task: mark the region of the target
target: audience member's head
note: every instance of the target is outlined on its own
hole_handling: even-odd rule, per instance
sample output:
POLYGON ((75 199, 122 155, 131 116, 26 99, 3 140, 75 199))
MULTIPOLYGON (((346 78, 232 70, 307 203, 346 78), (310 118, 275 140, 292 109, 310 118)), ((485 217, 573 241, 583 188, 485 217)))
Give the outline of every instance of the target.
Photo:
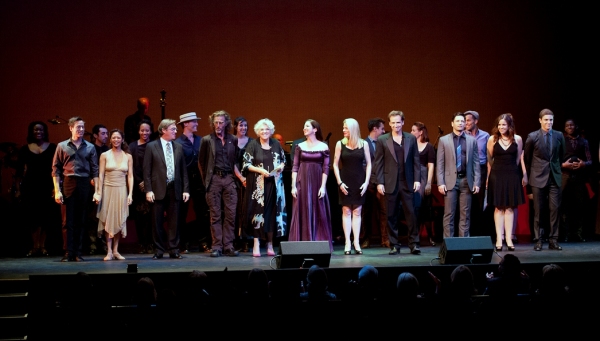
POLYGON ((396 286, 397 288, 397 293, 399 298, 410 299, 414 299, 420 297, 420 287, 418 279, 410 272, 402 272, 398 277, 396 286))
POLYGON ((566 274, 562 267, 556 264, 548 264, 543 267, 542 272, 542 279, 540 288, 540 292, 545 295, 563 295, 569 292, 566 279, 566 274))
POLYGON ((457 295, 456 299, 457 298, 462 298, 469 297, 476 292, 474 283, 474 279, 473 275, 471 271, 467 266, 463 265, 459 265, 452 271, 451 275, 450 290, 452 295, 457 295))
POLYGON ((358 285, 362 288, 376 288, 378 284, 378 270, 374 267, 370 265, 366 265, 359 271, 358 278, 358 285))
POLYGON ((311 266, 307 274, 307 290, 309 293, 313 292, 318 293, 325 292, 328 287, 328 280, 327 275, 324 269, 315 264, 311 266))
POLYGON ((154 283, 152 279, 148 277, 141 277, 137 282, 135 291, 134 296, 134 303, 139 307, 148 307, 152 305, 156 304, 157 292, 154 283))
POLYGON ((269 292, 269 282, 267 274, 265 271, 259 268, 253 268, 248 275, 247 290, 247 294, 253 298, 258 299, 268 299, 270 295, 269 292))

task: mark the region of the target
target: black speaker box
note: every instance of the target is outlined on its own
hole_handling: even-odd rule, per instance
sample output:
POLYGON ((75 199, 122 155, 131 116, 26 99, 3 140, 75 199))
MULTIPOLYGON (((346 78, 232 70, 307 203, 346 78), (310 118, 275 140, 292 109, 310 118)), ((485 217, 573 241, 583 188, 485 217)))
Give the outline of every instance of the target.
POLYGON ((494 248, 491 237, 489 236, 482 236, 480 237, 469 237, 445 238, 440 248, 439 255, 441 264, 485 264, 490 263, 494 248))
POLYGON ((308 268, 314 264, 315 264, 323 268, 329 267, 331 254, 329 242, 325 241, 301 241, 283 242, 280 243, 276 264, 278 269, 283 268, 308 268))

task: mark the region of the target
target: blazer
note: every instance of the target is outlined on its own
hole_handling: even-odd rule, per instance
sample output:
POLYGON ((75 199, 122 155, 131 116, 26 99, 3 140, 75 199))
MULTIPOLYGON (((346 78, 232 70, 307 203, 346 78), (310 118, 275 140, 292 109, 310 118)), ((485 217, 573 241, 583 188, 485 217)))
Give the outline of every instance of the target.
MULTIPOLYGON (((453 140, 454 132, 441 137, 438 142, 438 148, 436 156, 436 177, 438 186, 446 185, 447 190, 454 188, 457 180, 456 157, 456 153, 453 140)), ((481 170, 479 160, 479 156, 477 140, 472 135, 464 134, 465 138, 466 152, 466 177, 471 190, 476 186, 480 187, 481 179, 481 170)))
POLYGON ((394 193, 397 186, 397 172, 399 167, 404 167, 404 172, 406 181, 410 190, 415 181, 420 182, 420 168, 418 147, 416 139, 411 133, 402 132, 403 140, 404 160, 397 160, 394 150, 394 144, 391 132, 380 136, 377 140, 375 154, 375 171, 377 184, 383 184, 385 189, 385 193, 394 193))
MULTIPOLYGON (((150 142, 147 145, 144 157, 144 165, 143 169, 145 192, 153 192, 156 200, 162 200, 166 196, 167 188, 167 168, 162 145, 160 138, 150 142)), ((181 145, 170 141, 173 150, 174 162, 174 187, 177 200, 181 200, 184 193, 190 192, 186 165, 181 145)))
POLYGON ((529 184, 534 187, 542 188, 547 185, 549 176, 553 176, 556 183, 560 188, 561 185, 562 174, 561 171, 561 163, 566 152, 566 146, 565 139, 561 131, 552 130, 552 144, 551 156, 547 153, 543 136, 543 131, 540 129, 529 134, 526 140, 524 148, 524 160, 528 176, 529 184))
MULTIPOLYGON (((215 142, 216 135, 212 133, 203 137, 200 144, 200 149, 198 159, 198 165, 202 179, 202 183, 204 184, 206 190, 208 191, 215 167, 215 142)), ((237 137, 231 134, 225 134, 227 158, 231 165, 232 171, 237 164, 239 150, 237 137)))

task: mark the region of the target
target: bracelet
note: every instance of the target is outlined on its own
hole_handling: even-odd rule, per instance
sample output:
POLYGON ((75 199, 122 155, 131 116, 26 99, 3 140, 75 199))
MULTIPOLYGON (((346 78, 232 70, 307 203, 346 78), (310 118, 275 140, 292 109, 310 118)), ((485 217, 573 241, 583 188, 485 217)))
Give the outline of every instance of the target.
POLYGON ((345 183, 341 182, 338 187, 341 187, 342 183, 343 184, 345 183))

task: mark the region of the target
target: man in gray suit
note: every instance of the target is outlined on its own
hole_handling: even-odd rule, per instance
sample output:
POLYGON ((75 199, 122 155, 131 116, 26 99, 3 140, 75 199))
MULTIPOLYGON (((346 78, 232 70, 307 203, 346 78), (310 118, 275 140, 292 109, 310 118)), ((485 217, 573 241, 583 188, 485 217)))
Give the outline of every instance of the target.
POLYGON ((543 109, 539 115, 540 129, 530 133, 526 140, 524 148, 524 160, 532 191, 535 214, 534 219, 534 237, 535 243, 534 250, 541 251, 542 245, 540 230, 540 215, 544 206, 549 204, 550 212, 550 231, 548 235, 549 243, 549 249, 563 250, 557 241, 559 232, 559 211, 561 203, 561 186, 562 178, 561 163, 564 158, 566 147, 564 136, 561 132, 552 129, 554 114, 548 109, 543 109))
POLYGON ((398 240, 398 218, 401 203, 405 215, 405 219, 408 229, 408 242, 411 253, 416 255, 420 254, 419 243, 419 231, 413 203, 413 194, 420 189, 420 171, 419 154, 416 139, 413 135, 402 131, 405 119, 404 114, 400 111, 391 111, 388 115, 391 132, 381 135, 377 140, 375 151, 375 165, 374 170, 377 183, 377 190, 380 195, 384 195, 387 202, 387 230, 391 249, 389 255, 397 255, 400 251, 400 244, 398 240))
POLYGON ((436 171, 438 190, 444 197, 444 215, 443 220, 444 238, 454 237, 455 214, 458 201, 460 214, 459 223, 459 237, 470 237, 470 215, 472 203, 472 195, 478 193, 480 188, 481 174, 477 141, 474 137, 465 133, 465 117, 463 113, 457 112, 453 114, 452 124, 453 132, 439 138, 436 165, 436 171))

